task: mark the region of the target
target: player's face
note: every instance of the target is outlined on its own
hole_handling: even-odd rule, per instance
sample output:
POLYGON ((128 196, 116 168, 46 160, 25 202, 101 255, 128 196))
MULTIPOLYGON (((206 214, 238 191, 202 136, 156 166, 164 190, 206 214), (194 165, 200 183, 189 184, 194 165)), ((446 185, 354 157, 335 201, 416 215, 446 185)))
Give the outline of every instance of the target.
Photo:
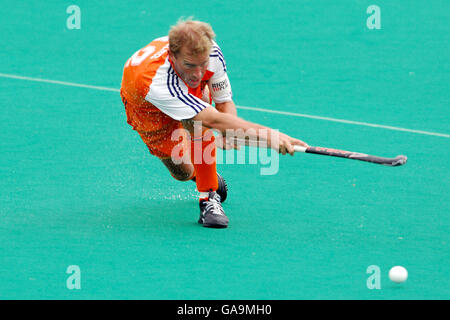
POLYGON ((209 62, 209 52, 199 55, 193 55, 190 51, 183 47, 177 55, 171 55, 174 66, 177 72, 183 80, 183 81, 187 83, 189 87, 195 88, 199 86, 203 77, 206 72, 209 62))

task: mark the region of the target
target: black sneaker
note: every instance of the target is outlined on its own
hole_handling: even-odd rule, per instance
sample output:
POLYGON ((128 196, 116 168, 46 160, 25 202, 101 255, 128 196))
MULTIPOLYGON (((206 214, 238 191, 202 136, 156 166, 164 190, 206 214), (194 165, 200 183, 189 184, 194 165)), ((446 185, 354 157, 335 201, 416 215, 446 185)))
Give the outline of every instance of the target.
POLYGON ((228 188, 225 179, 218 173, 217 172, 218 182, 218 188, 216 192, 220 195, 221 201, 222 203, 226 201, 228 188))
POLYGON ((197 223, 203 224, 204 227, 219 228, 227 228, 229 220, 224 211, 222 207, 221 202, 220 196, 217 192, 211 191, 209 193, 208 200, 201 200, 199 206, 200 204, 200 217, 197 223))
MULTIPOLYGON (((220 195, 221 201, 222 203, 226 201, 228 188, 225 180, 221 175, 217 173, 218 181, 218 188, 216 192, 220 195)), ((196 180, 195 176, 193 179, 190 179, 195 182, 196 180)))

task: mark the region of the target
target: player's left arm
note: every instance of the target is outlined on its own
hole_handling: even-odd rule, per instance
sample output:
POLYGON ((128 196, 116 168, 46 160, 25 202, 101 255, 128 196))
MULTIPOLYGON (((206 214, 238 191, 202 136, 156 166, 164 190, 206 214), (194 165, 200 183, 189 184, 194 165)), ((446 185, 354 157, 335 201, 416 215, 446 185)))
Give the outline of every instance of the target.
MULTIPOLYGON (((215 109, 220 112, 230 114, 234 116, 237 116, 237 110, 235 105, 233 101, 231 100, 219 103, 215 102, 215 109)), ((226 150, 233 149, 239 149, 239 147, 235 144, 231 142, 224 136, 222 141, 223 142, 219 143, 219 147, 226 150)))
POLYGON ((220 112, 232 114, 232 115, 237 116, 237 110, 235 105, 233 101, 231 100, 232 101, 228 101, 220 103, 215 103, 215 105, 216 109, 220 112))
MULTIPOLYGON (((218 87, 222 89, 212 93, 213 101, 214 99, 215 109, 220 112, 230 114, 237 117, 237 110, 232 98, 231 88, 229 82, 228 78, 225 74, 222 78, 221 85, 218 87), (224 97, 226 99, 220 99, 224 97), (225 82, 225 86, 223 85, 225 82)), ((224 136, 222 141, 217 145, 221 148, 226 150, 233 149, 239 149, 239 147, 234 143, 230 141, 224 136)))
MULTIPOLYGON (((214 102, 214 105, 216 109, 220 112, 227 113, 237 116, 237 111, 236 106, 233 101, 232 102, 231 97, 228 101, 218 102, 214 102)), ((203 95, 202 100, 206 102, 206 103, 210 103, 210 91, 208 86, 206 86, 203 91, 203 95)))

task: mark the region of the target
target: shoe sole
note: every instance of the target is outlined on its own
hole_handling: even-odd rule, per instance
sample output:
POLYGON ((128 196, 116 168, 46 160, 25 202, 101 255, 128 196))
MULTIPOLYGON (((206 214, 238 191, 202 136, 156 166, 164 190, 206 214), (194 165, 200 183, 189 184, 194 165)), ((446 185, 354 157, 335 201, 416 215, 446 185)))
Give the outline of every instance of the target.
POLYGON ((228 224, 225 225, 221 224, 203 224, 203 227, 214 228, 219 229, 223 228, 227 228, 228 226, 228 224))
POLYGON ((213 228, 226 228, 228 227, 228 223, 226 224, 219 224, 215 223, 217 224, 204 223, 201 218, 200 220, 199 218, 198 223, 203 225, 204 227, 213 228))

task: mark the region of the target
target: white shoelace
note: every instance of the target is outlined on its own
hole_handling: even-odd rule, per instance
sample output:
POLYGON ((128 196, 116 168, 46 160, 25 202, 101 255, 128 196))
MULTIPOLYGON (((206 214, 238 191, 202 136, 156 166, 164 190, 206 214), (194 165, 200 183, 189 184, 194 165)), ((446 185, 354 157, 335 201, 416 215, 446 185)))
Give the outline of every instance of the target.
POLYGON ((225 215, 225 214, 222 207, 217 199, 213 198, 207 201, 206 207, 206 211, 208 211, 212 208, 214 209, 210 212, 217 215, 225 215))

